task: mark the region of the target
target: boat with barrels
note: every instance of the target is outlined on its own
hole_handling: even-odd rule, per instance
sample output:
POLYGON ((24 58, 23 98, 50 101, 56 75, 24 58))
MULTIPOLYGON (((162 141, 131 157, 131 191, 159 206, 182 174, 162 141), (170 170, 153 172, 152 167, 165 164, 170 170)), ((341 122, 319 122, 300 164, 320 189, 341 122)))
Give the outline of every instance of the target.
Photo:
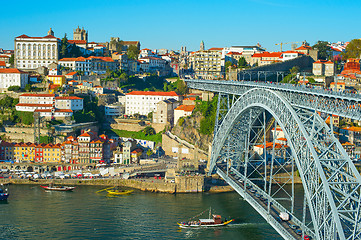
MULTIPOLYGON (((199 220, 192 220, 179 223, 177 223, 180 228, 197 228, 212 227, 216 227, 225 226, 234 221, 234 219, 229 220, 225 219, 223 222, 221 215, 213 214, 211 212, 211 207, 209 210, 209 217, 204 219, 200 218, 199 220)), ((197 216, 204 214, 202 213, 197 216)))

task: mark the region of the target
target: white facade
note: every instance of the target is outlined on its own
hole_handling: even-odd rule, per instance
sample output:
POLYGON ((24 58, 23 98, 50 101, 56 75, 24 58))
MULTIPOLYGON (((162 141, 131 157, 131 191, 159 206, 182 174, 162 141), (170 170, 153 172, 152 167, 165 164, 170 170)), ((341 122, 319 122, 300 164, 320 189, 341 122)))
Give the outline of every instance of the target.
POLYGON ((123 114, 123 110, 121 105, 106 105, 105 108, 105 115, 108 116, 118 116, 123 114))
POLYGON ((179 97, 174 91, 170 92, 149 92, 137 91, 133 91, 133 92, 126 94, 126 107, 125 114, 128 115, 132 115, 137 113, 143 115, 148 115, 148 113, 156 111, 157 103, 161 101, 172 98, 178 101, 179 101, 179 97))
POLYGON ((53 109, 36 109, 35 112, 39 112, 41 117, 45 117, 52 118, 52 117, 59 118, 71 117, 73 115, 73 111, 72 110, 62 109, 56 109, 56 110, 52 108, 53 109))
POLYGON ((82 71, 86 74, 88 74, 91 70, 91 61, 92 60, 81 57, 77 57, 79 58, 64 58, 59 60, 58 64, 61 66, 69 68, 74 71, 82 71))
POLYGON ((174 124, 177 124, 178 120, 182 117, 186 117, 191 115, 195 107, 194 105, 181 105, 175 109, 174 110, 174 124))
POLYGON ((30 37, 26 35, 22 35, 15 38, 15 52, 14 50, 15 57, 14 62, 15 66, 19 69, 34 70, 41 66, 46 67, 50 64, 58 61, 58 49, 60 41, 55 36, 50 35, 43 37, 30 37))
POLYGON ((17 69, 0 69, 0 88, 5 89, 6 89, 11 86, 19 86, 22 88, 23 88, 28 84, 28 80, 29 76, 28 73, 23 72, 17 69))
POLYGON ((83 99, 78 97, 70 96, 68 97, 56 97, 55 100, 55 107, 58 109, 69 109, 73 111, 83 110, 83 99))
MULTIPOLYGON (((16 110, 19 111, 33 112, 36 110, 55 109, 53 115, 57 115, 62 116, 62 115, 67 116, 70 114, 72 115, 73 111, 82 110, 83 108, 83 99, 78 97, 73 96, 61 97, 57 97, 53 94, 22 94, 19 98, 19 104, 16 105, 16 110)), ((48 111, 43 111, 44 113, 48 111)))

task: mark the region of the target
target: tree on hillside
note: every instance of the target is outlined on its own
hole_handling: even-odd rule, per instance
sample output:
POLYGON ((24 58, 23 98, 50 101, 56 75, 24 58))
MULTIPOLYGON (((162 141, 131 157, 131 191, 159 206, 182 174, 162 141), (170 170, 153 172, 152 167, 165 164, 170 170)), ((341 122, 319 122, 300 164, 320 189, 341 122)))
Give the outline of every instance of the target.
POLYGON ((292 75, 293 73, 293 75, 298 73, 300 70, 301 69, 297 66, 292 67, 290 70, 289 70, 292 75))
POLYGON ((155 129, 153 127, 149 126, 147 126, 147 127, 142 130, 142 131, 145 135, 146 136, 155 135, 156 133, 155 129))
POLYGON ((67 53, 68 42, 67 35, 65 34, 61 41, 59 49, 59 58, 63 58, 67 55, 68 51, 67 53))
POLYGON ((332 59, 332 52, 331 48, 328 43, 327 41, 318 41, 314 46, 313 44, 313 48, 318 50, 318 58, 323 60, 332 59))
POLYGON ((345 50, 342 54, 343 59, 354 58, 360 58, 361 54, 361 40, 359 39, 354 39, 350 41, 350 42, 347 46, 345 50))
POLYGON ((239 68, 243 68, 247 66, 248 65, 246 59, 242 56, 238 61, 238 66, 239 68))
POLYGON ((176 81, 177 87, 176 85, 177 89, 177 92, 181 95, 182 95, 186 94, 187 90, 187 87, 183 80, 178 80, 176 81))
POLYGON ((139 47, 133 46, 135 45, 130 45, 127 51, 127 55, 129 59, 133 59, 134 60, 138 59, 139 52, 140 52, 138 48, 139 47))

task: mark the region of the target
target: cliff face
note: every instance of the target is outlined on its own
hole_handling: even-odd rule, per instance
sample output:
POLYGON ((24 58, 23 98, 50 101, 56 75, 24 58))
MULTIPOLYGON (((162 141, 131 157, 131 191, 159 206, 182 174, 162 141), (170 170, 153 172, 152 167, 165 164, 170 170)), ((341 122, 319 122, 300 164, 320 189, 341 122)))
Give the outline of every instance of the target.
POLYGON ((210 143, 211 144, 213 139, 213 135, 206 135, 199 133, 201 118, 202 120, 202 116, 200 112, 196 112, 196 113, 189 117, 184 118, 184 122, 180 125, 179 123, 183 120, 179 120, 177 124, 173 128, 171 132, 176 135, 180 138, 194 145, 196 145, 201 149, 205 151, 208 151, 208 147, 210 143))

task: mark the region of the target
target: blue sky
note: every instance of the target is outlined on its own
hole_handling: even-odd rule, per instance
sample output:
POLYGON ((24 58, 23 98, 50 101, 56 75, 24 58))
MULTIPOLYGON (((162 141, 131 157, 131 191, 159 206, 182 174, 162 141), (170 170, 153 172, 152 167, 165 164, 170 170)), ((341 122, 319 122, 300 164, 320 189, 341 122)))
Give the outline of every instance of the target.
MULTIPOLYGON (((356 0, 247 0, 224 1, 186 0, 165 0, 153 1, 139 0, 97 1, 89 0, 57 1, 53 3, 49 1, 30 1, 19 0, 15 1, 2 1, 2 12, 0 16, 0 48, 13 49, 14 37, 24 34, 31 36, 45 36, 51 26, 56 36, 62 38, 67 32, 69 40, 73 38, 72 32, 78 25, 89 31, 89 40, 97 42, 109 41, 111 36, 119 37, 124 40, 140 40, 142 48, 159 48, 178 49, 186 45, 188 50, 198 50, 200 42, 204 40, 206 48, 215 47, 223 47, 235 45, 251 45, 259 43, 270 51, 280 50, 274 43, 283 42, 301 42, 306 40, 313 45, 317 40, 338 41, 348 41, 355 38, 360 38, 361 20, 359 16, 361 8, 361 2, 356 0)), ((289 49, 291 45, 285 45, 284 49, 289 49)))

